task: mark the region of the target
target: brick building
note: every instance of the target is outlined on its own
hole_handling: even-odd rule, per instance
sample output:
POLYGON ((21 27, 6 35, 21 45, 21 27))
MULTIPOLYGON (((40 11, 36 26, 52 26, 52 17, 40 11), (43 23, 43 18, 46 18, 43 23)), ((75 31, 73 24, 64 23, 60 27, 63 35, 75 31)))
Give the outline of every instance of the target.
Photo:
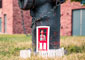
MULTIPOLYGON (((22 24, 21 16, 20 12, 21 14, 20 9, 18 5, 18 0, 0 0, 0 4, 2 5, 0 8, 0 33, 13 34, 18 34, 23 33, 23 29, 22 24)), ((31 33, 31 28, 30 27, 31 23, 31 19, 32 19, 30 16, 29 11, 24 11, 24 16, 25 22, 24 20, 26 31, 26 32, 31 33)))
MULTIPOLYGON (((72 2, 69 0, 68 0, 63 4, 61 6, 61 35, 65 35, 63 36, 68 35, 68 36, 73 35, 85 35, 85 31, 84 33, 85 29, 85 27, 84 27, 85 25, 84 26, 85 23, 85 16, 84 18, 85 14, 85 6, 84 6, 79 2, 72 2), (82 23, 83 21, 84 23, 82 23), (81 28, 82 26, 83 28, 81 28), (81 12, 82 12, 82 13, 81 14, 81 12), (81 18, 81 19, 80 20, 80 18, 81 18), (81 20, 82 20, 82 21, 81 22, 81 20), (81 32, 81 30, 82 30, 82 31, 81 32)), ((84 1, 85 3, 85 0, 83 0, 84 1)))
MULTIPOLYGON (((65 35, 63 36, 69 35, 67 36, 73 35, 85 35, 85 34, 83 34, 84 30, 85 30, 83 20, 85 23, 84 19, 85 21, 84 15, 85 17, 85 6, 84 6, 78 2, 72 2, 69 0, 68 0, 63 4, 61 6, 61 35, 65 35), (81 23, 83 25, 78 25, 81 23), (76 30, 76 34, 75 32, 76 30), (77 17, 79 18, 76 18, 77 17)), ((13 34, 22 34, 23 32, 22 22, 21 18, 20 9, 18 5, 18 0, 0 0, 0 33, 13 34)), ((31 27, 30 29, 31 23, 31 21, 32 19, 30 15, 30 11, 24 11, 24 16, 25 22, 24 20, 26 31, 27 33, 31 33, 31 27)))

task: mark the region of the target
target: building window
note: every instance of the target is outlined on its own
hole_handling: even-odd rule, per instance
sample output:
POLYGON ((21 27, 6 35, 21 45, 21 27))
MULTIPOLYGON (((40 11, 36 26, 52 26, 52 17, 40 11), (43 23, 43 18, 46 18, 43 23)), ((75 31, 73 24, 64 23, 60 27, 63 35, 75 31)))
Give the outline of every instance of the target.
POLYGON ((78 10, 73 10, 73 22, 72 20, 73 24, 73 30, 72 33, 73 31, 73 36, 85 36, 85 9, 78 9, 80 10, 76 9, 78 10))
POLYGON ((2 8, 2 0, 0 0, 0 8, 2 8))
POLYGON ((7 16, 8 15, 4 14, 4 33, 8 32, 7 31, 7 16))
POLYGON ((85 4, 85 0, 82 0, 81 3, 81 4, 85 4))
POLYGON ((0 32, 2 32, 2 19, 0 17, 0 32))

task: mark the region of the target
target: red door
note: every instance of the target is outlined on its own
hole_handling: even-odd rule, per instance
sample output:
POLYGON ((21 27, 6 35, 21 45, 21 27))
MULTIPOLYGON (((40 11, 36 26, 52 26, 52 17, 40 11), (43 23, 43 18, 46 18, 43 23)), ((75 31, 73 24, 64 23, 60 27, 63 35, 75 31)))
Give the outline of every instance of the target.
POLYGON ((49 37, 48 39, 49 34, 48 29, 50 28, 46 27, 43 27, 45 26, 37 28, 37 46, 38 44, 37 49, 39 51, 48 51, 49 46, 48 41, 49 43, 49 37))

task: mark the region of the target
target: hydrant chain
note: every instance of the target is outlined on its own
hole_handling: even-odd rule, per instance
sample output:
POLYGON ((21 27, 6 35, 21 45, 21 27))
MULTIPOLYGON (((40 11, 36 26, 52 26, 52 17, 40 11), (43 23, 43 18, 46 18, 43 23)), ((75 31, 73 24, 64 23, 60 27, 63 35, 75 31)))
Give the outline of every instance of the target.
POLYGON ((42 15, 41 17, 37 18, 33 17, 34 21, 33 20, 32 25, 31 28, 38 20, 39 22, 42 18, 47 16, 48 17, 47 15, 51 14, 51 12, 53 12, 56 8, 56 7, 60 5, 60 4, 57 5, 52 8, 54 9, 52 9, 48 12, 47 13, 42 15))

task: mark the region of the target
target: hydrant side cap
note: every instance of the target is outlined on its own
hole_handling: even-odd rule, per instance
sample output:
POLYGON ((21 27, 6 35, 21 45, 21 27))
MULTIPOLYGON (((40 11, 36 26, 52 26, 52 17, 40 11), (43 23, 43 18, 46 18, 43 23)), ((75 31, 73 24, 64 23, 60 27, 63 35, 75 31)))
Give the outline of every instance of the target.
POLYGON ((33 0, 18 0, 18 2, 20 9, 24 10, 28 10, 32 8, 33 4, 33 0))

